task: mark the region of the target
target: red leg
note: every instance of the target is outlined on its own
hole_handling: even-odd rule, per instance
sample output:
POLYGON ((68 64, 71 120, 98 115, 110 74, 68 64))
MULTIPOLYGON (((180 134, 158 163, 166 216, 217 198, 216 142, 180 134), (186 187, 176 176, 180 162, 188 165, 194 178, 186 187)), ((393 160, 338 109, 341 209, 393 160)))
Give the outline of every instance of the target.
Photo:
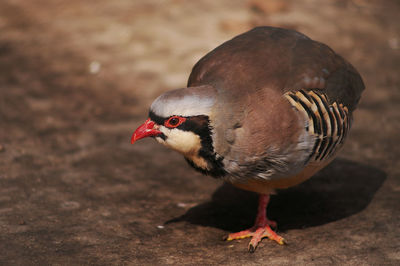
POLYGON ((228 241, 236 239, 240 239, 249 237, 253 237, 252 238, 249 244, 249 251, 254 252, 259 243, 264 237, 268 237, 269 239, 273 240, 282 245, 285 244, 285 240, 280 236, 275 233, 270 227, 271 226, 276 228, 277 225, 275 221, 268 220, 266 214, 266 209, 269 202, 270 196, 262 194, 259 198, 258 210, 255 225, 249 229, 240 232, 229 234, 227 238, 228 241))
POLYGON ((266 224, 271 226, 275 228, 277 227, 277 223, 268 219, 267 216, 266 210, 270 199, 270 196, 265 194, 259 196, 258 208, 257 215, 255 223, 255 226, 263 226, 266 224))

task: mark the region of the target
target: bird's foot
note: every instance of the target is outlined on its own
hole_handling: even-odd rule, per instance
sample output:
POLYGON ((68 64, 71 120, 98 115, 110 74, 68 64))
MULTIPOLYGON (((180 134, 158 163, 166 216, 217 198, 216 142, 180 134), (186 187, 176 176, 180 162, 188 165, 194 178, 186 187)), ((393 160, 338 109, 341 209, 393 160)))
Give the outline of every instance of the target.
POLYGON ((272 240, 276 241, 277 243, 282 245, 286 243, 284 238, 283 238, 274 232, 270 227, 271 226, 276 228, 276 222, 268 220, 264 224, 260 225, 256 225, 251 228, 247 230, 241 231, 236 233, 232 233, 227 236, 226 239, 228 241, 250 237, 252 237, 248 247, 249 252, 254 252, 256 248, 263 238, 267 237, 272 240))

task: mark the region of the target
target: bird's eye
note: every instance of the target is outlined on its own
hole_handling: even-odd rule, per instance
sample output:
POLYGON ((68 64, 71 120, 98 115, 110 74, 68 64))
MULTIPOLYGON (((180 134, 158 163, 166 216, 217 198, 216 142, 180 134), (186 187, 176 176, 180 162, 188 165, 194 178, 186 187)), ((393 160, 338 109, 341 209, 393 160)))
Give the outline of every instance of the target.
POLYGON ((171 126, 175 126, 179 123, 179 119, 174 117, 175 118, 171 118, 169 121, 169 123, 171 126))
POLYGON ((173 116, 171 117, 167 120, 165 121, 164 125, 169 128, 174 128, 178 126, 183 123, 186 119, 187 118, 177 116, 173 116))

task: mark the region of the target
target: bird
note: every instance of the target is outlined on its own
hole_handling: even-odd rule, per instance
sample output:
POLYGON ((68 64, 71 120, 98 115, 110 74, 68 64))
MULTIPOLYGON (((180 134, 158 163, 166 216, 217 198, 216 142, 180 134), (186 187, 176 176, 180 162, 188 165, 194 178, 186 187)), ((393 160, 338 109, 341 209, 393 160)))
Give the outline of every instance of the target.
POLYGON ((343 146, 353 121, 353 113, 357 106, 365 86, 359 73, 351 64, 325 44, 314 40, 295 30, 265 26, 259 26, 239 35, 217 47, 199 60, 194 66, 187 82, 187 87, 167 91, 156 98, 150 107, 148 119, 134 131, 131 140, 132 144, 145 137, 151 137, 165 146, 182 154, 191 167, 202 173, 222 180, 244 190, 259 193, 257 217, 252 228, 235 233, 231 233, 226 237, 227 241, 251 237, 248 247, 248 252, 254 252, 263 238, 268 238, 282 245, 286 243, 285 239, 276 233, 277 222, 267 219, 267 207, 271 195, 277 191, 297 185, 308 179, 331 162, 343 146))

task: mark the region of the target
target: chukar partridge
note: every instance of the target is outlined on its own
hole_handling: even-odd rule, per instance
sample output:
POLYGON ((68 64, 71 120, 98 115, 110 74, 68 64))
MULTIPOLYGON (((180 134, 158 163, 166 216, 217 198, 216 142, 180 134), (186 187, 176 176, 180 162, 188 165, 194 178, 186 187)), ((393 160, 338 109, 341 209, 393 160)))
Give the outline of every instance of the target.
POLYGON ((287 188, 305 181, 332 161, 342 146, 350 129, 353 114, 364 88, 363 80, 353 66, 327 46, 311 39, 297 31, 271 27, 257 27, 224 43, 203 57, 193 68, 186 88, 169 91, 159 96, 151 105, 148 118, 133 134, 131 143, 145 137, 153 137, 160 143, 182 154, 191 166, 202 173, 221 179, 242 189, 260 193, 258 212, 254 226, 250 229, 228 235, 227 240, 251 237, 248 251, 253 252, 262 238, 267 237, 283 245, 286 241, 271 229, 276 223, 267 219, 266 210, 270 195, 274 190, 287 188))

